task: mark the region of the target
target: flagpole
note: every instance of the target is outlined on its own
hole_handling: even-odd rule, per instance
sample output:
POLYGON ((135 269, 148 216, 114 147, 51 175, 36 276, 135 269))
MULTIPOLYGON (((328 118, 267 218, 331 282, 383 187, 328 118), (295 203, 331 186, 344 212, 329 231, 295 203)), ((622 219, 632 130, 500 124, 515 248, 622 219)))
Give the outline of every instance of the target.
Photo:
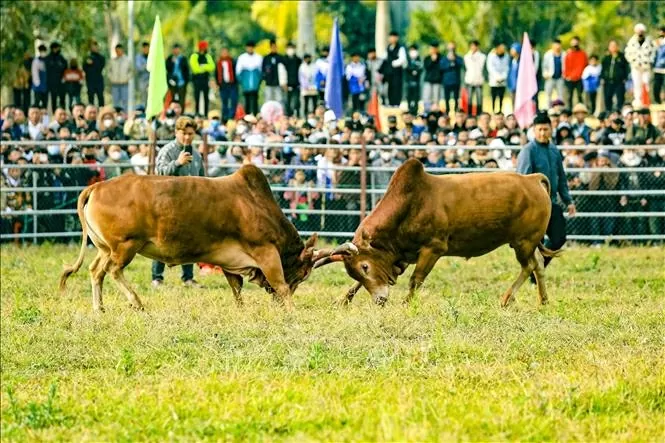
POLYGON ((130 61, 130 75, 128 85, 128 109, 124 110, 129 114, 130 110, 134 110, 135 96, 135 76, 134 45, 133 37, 134 31, 134 0, 129 0, 128 3, 128 57, 130 61))

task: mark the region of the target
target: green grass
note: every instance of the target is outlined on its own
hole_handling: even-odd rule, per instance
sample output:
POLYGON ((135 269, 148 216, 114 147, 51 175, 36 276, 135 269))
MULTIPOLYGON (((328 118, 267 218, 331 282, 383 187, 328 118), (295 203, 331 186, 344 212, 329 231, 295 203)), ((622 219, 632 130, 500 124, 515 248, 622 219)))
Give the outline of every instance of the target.
POLYGON ((518 273, 518 265, 507 247, 475 260, 441 259, 413 306, 401 306, 409 279, 403 275, 384 310, 372 305, 366 292, 360 292, 349 309, 332 306, 351 284, 339 264, 319 270, 295 293, 296 312, 289 315, 273 304, 269 296, 251 284, 245 287, 246 308, 238 310, 223 276, 202 277, 206 290, 183 289, 179 282, 179 268, 167 269, 167 287, 157 290, 150 288, 150 262, 138 257, 126 273, 148 310, 133 312, 110 278, 105 283, 106 314, 93 313, 87 267, 94 253, 89 251, 84 268, 70 279, 67 294, 59 295, 56 286, 63 262, 73 263, 79 248, 47 246, 1 249, 1 428, 3 440, 125 441, 142 440, 329 440, 600 440, 663 441, 665 437, 665 256, 664 248, 570 249, 548 269, 550 304, 539 308, 535 289, 527 283, 509 309, 499 308, 499 297, 518 273))

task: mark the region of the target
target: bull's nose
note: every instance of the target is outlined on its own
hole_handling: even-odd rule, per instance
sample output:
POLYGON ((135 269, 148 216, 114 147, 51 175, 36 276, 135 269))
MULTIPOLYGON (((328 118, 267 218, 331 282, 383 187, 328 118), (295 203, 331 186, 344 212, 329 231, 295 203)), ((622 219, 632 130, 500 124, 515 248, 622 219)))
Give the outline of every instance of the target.
POLYGON ((382 296, 378 296, 375 300, 376 304, 382 307, 386 304, 387 300, 387 297, 382 296))

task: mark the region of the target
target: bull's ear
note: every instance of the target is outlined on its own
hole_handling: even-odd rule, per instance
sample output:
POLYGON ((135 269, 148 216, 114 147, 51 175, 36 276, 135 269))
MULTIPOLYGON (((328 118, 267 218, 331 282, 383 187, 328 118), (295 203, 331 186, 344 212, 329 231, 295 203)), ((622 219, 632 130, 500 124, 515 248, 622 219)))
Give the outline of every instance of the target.
POLYGON ((300 255, 300 260, 304 262, 305 261, 310 261, 315 253, 314 248, 316 244, 318 238, 318 234, 314 233, 306 242, 304 247, 300 255))
POLYGON ((305 244, 305 249, 314 248, 317 242, 318 238, 318 234, 316 233, 314 233, 307 241, 305 244))

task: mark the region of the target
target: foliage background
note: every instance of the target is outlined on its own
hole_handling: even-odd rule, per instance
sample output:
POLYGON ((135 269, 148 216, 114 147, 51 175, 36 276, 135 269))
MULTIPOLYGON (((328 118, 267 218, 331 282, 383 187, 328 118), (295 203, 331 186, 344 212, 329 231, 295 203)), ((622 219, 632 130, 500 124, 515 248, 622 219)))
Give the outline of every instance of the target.
MULTIPOLYGON (((638 21, 645 23, 652 33, 665 22, 665 2, 651 0, 635 1, 630 0, 527 1, 496 0, 490 1, 440 2, 435 3, 413 2, 406 41, 423 46, 433 40, 446 41, 455 40, 462 51, 466 50, 468 40, 477 38, 485 49, 498 42, 509 43, 520 40, 523 32, 527 31, 540 50, 546 48, 553 37, 561 36, 565 43, 574 35, 580 36, 586 49, 592 52, 602 52, 610 38, 626 41, 638 21)), ((280 49, 297 37, 298 10, 297 1, 277 1, 147 0, 135 2, 135 31, 132 37, 137 44, 149 39, 155 15, 159 14, 163 24, 165 43, 168 47, 177 41, 189 49, 194 48, 198 39, 207 39, 215 52, 224 43, 235 54, 239 53, 248 39, 259 41, 258 52, 267 52, 269 38, 276 38, 280 49)), ((106 55, 116 41, 127 42, 127 1, 43 1, 27 0, 3 3, 1 7, 0 76, 3 85, 8 86, 25 52, 34 53, 37 35, 47 42, 57 39, 62 42, 65 56, 84 55, 91 37, 97 40, 106 55)), ((327 1, 316 0, 315 36, 318 47, 328 44, 333 17, 339 17, 343 42, 348 51, 355 49, 363 52, 374 45, 376 2, 371 0, 327 1)))

